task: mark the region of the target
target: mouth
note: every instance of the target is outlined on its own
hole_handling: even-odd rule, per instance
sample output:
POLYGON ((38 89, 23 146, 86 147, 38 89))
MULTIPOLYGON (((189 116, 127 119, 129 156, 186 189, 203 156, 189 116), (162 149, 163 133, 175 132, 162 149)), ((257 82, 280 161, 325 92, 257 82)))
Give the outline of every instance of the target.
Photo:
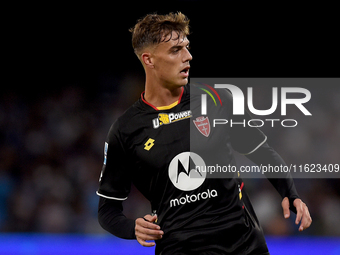
POLYGON ((180 73, 186 77, 188 77, 189 73, 190 66, 186 66, 185 68, 180 71, 180 73))

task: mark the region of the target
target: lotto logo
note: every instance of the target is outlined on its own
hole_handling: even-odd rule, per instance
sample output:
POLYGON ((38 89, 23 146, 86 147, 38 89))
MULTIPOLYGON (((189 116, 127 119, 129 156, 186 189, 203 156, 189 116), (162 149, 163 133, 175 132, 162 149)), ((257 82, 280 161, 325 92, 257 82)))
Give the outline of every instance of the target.
POLYGON ((151 138, 147 139, 149 140, 143 145, 145 145, 144 149, 148 151, 154 146, 154 144, 155 140, 151 138))

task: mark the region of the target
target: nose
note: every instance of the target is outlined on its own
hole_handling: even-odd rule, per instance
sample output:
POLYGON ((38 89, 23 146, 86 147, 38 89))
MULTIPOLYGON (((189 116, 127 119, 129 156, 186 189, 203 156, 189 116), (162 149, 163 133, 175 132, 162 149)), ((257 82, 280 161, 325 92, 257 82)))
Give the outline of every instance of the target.
POLYGON ((187 48, 185 48, 185 53, 183 61, 184 59, 183 63, 184 61, 184 63, 192 60, 193 58, 191 54, 187 48))

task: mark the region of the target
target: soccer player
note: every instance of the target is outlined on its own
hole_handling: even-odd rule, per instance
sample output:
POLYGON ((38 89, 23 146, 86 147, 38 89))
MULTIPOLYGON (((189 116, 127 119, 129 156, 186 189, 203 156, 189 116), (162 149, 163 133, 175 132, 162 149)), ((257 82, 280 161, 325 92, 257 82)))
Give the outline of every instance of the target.
MULTIPOLYGON (((221 128, 217 127, 208 131, 204 118, 192 102, 199 99, 201 90, 188 83, 191 55, 189 51, 189 21, 186 16, 179 12, 166 15, 151 14, 139 20, 132 30, 132 43, 135 53, 143 65, 146 74, 145 89, 140 98, 120 117, 113 124, 108 134, 104 149, 105 158, 97 193, 100 197, 98 213, 99 222, 104 229, 121 238, 136 239, 141 245, 149 247, 156 245, 156 254, 269 254, 263 233, 247 195, 242 180, 237 176, 225 178, 206 178, 207 173, 196 167, 217 163, 226 166, 235 164, 231 147, 246 156, 257 164, 286 165, 281 157, 267 144, 265 135, 258 129, 249 127, 221 128), (152 213, 136 219, 128 219, 124 216, 122 202, 128 197, 131 183, 151 202, 152 213), (216 145, 220 149, 215 152, 216 145)), ((271 182, 282 197, 282 205, 284 218, 290 217, 290 209, 296 213, 296 223, 301 231, 309 227, 312 221, 307 207, 298 196, 290 174, 284 174, 283 178, 269 178, 271 182)), ((219 93, 224 106, 219 108, 227 119, 231 117, 232 97, 225 89, 219 93)))

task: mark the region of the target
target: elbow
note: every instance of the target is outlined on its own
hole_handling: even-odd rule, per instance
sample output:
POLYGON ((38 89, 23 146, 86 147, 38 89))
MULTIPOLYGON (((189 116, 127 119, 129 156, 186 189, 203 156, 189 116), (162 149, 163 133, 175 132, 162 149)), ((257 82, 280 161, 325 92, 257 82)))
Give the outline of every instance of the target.
MULTIPOLYGON (((99 225, 105 230, 111 233, 110 228, 110 215, 112 216, 115 214, 111 211, 113 210, 106 204, 104 199, 100 198, 98 209, 98 213, 97 217, 99 225)), ((112 221, 112 218, 111 219, 112 221)))
POLYGON ((100 211, 99 209, 98 211, 98 217, 97 217, 99 225, 104 229, 106 230, 105 225, 105 221, 103 216, 101 212, 100 211))
POLYGON ((100 225, 103 229, 116 236, 120 238, 127 239, 135 239, 135 235, 134 230, 135 225, 134 220, 128 219, 124 216, 120 207, 115 203, 109 202, 111 203, 101 203, 98 209, 98 221, 100 225))

